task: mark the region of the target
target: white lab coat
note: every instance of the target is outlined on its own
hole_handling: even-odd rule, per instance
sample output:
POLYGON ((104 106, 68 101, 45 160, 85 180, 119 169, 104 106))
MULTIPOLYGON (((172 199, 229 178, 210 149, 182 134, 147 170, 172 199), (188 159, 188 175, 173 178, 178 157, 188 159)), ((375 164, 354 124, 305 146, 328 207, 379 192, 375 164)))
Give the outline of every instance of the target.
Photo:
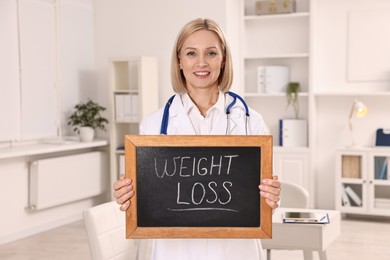
MULTIPOLYGON (((152 243, 152 260, 235 260, 239 259, 252 260, 264 260, 260 239, 155 239, 152 243)), ((219 114, 214 123, 211 133, 213 135, 225 135, 227 130, 229 135, 242 135, 249 134, 253 135, 268 134, 268 129, 260 114, 251 109, 246 131, 245 109, 241 102, 237 100, 231 111, 228 122, 226 114, 219 114)), ((170 107, 169 112, 167 135, 196 135, 195 131, 192 126, 190 119, 183 106, 180 95, 176 95, 170 107)), ((164 111, 164 107, 145 118, 141 124, 140 131, 141 134, 157 135, 160 134, 161 124, 164 111)), ((218 98, 225 98, 225 109, 234 99, 228 94, 222 95, 218 98)), ((145 248, 144 245, 139 248, 145 248)))
MULTIPOLYGON (((247 126, 248 130, 246 133, 246 120, 245 109, 242 103, 237 99, 235 105, 231 108, 231 112, 227 121, 227 114, 220 114, 213 124, 213 128, 210 134, 213 135, 223 135, 227 134, 232 135, 257 135, 268 134, 268 129, 261 115, 250 108, 249 111, 250 115, 247 126), (228 128, 228 133, 225 132, 228 128)), ((192 126, 190 119, 184 108, 179 95, 176 95, 170 107, 169 112, 167 135, 196 135, 195 131, 192 126)), ((140 134, 156 135, 160 134, 161 124, 164 111, 164 106, 158 110, 145 118, 141 123, 140 134)), ((221 96, 225 98, 225 109, 234 100, 229 94, 222 95, 221 96)))

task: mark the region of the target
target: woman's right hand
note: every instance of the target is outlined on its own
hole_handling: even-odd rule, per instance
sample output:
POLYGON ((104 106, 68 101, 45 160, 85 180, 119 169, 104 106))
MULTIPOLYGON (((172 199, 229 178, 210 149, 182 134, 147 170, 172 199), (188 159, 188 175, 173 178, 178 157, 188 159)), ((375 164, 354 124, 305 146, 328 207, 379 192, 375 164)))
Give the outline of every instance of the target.
POLYGON ((134 194, 134 192, 131 179, 125 179, 122 175, 121 178, 113 184, 114 194, 115 199, 116 197, 116 201, 120 206, 120 210, 125 212, 130 205, 130 199, 134 194))

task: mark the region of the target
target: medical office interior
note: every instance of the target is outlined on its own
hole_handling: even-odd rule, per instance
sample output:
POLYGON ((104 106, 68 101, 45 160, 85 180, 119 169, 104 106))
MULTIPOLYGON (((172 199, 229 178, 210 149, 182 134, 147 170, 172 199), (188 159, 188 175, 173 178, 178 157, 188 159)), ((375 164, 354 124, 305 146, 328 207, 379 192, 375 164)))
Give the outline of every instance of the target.
MULTIPOLYGON (((123 171, 123 135, 129 133, 137 134, 139 123, 142 117, 162 106, 173 93, 170 82, 171 51, 178 31, 188 21, 198 17, 206 17, 217 21, 223 28, 232 50, 234 67, 233 91, 241 95, 251 107, 263 115, 273 136, 273 156, 274 170, 282 182, 294 183, 308 191, 309 209, 337 212, 332 222, 340 224, 331 230, 325 226, 323 232, 331 237, 319 251, 326 250, 326 254, 313 254, 313 259, 390 259, 389 237, 390 227, 390 140, 390 19, 390 2, 386 0, 295 0, 296 8, 289 13, 265 14, 256 9, 256 0, 175 0, 167 1, 145 0, 141 1, 117 0, 0 0, 0 7, 0 199, 0 259, 92 259, 83 214, 85 210, 112 200, 112 184, 123 171), (90 99, 107 108, 102 114, 109 120, 108 131, 95 131, 94 141, 82 142, 68 123, 68 118, 75 105, 90 99), (299 115, 287 104, 286 89, 273 88, 280 83, 299 82, 300 88, 298 95, 299 115), (128 115, 117 113, 129 102, 135 104, 128 115), (356 108, 364 109, 363 116, 356 108)), ((270 253, 272 259, 305 259, 301 250, 268 247, 264 242, 264 253, 270 253)), ((288 235, 290 240, 311 240, 298 232, 288 235)))

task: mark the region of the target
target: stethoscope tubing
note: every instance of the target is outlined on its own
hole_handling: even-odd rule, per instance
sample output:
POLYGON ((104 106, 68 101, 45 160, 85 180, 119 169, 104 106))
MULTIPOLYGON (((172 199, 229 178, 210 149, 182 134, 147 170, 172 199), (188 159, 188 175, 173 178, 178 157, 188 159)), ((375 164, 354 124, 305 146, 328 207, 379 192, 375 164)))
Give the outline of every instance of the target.
MULTIPOLYGON (((243 105, 245 109, 246 117, 246 124, 245 122, 246 128, 246 133, 247 131, 247 122, 249 115, 249 109, 245 101, 242 97, 235 93, 230 91, 227 92, 231 97, 233 97, 233 101, 227 106, 226 111, 227 119, 229 119, 230 112, 232 107, 233 107, 237 100, 238 99, 240 100, 243 105)), ((177 95, 174 95, 170 97, 165 106, 164 109, 161 126, 160 133, 160 134, 165 135, 167 135, 167 131, 169 118, 169 110, 174 98, 177 95)), ((229 128, 227 126, 226 133, 227 134, 229 128)))

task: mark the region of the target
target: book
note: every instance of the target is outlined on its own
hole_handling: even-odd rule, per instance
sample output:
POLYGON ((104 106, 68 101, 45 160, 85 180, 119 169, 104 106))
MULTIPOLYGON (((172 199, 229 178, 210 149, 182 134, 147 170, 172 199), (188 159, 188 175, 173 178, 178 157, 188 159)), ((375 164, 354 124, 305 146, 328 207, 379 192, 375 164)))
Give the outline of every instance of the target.
POLYGON ((288 211, 283 214, 283 223, 296 223, 317 224, 326 224, 330 223, 328 214, 324 212, 306 212, 292 211, 288 211))
POLYGON ((130 122, 132 119, 132 99, 130 94, 124 94, 123 97, 123 109, 124 117, 123 121, 128 122, 130 122))
POLYGON ((361 178, 361 156, 351 155, 343 155, 342 158, 342 178, 361 178))
POLYGON ((125 155, 120 155, 119 158, 119 176, 124 176, 125 174, 125 155))
POLYGON ((306 147, 307 145, 307 120, 303 119, 280 119, 279 122, 279 142, 280 146, 287 147, 306 147))
POLYGON ((376 132, 376 140, 375 145, 378 146, 390 146, 390 129, 388 128, 378 128, 376 132))
POLYGON ((258 92, 263 93, 263 92, 268 93, 285 93, 290 76, 289 75, 289 66, 259 66, 257 69, 258 88, 258 92))
POLYGON ((342 206, 347 207, 351 205, 350 200, 345 190, 345 188, 342 192, 342 206))
POLYGON ((345 192, 348 196, 355 204, 357 206, 361 207, 363 205, 362 200, 357 194, 350 186, 347 186, 344 188, 345 192))
POLYGON ((375 160, 375 179, 383 180, 387 180, 388 178, 388 173, 387 175, 388 169, 388 157, 376 157, 375 160))
POLYGON ((132 122, 136 122, 138 121, 139 107, 138 109, 139 103, 139 96, 137 94, 133 94, 132 96, 131 94, 131 120, 132 122))
POLYGON ((120 122, 124 121, 125 116, 124 113, 124 95, 122 94, 115 94, 115 117, 116 121, 120 122))
POLYGON ((137 122, 138 120, 138 95, 136 94, 116 94, 115 97, 115 111, 116 121, 119 122, 137 122))

